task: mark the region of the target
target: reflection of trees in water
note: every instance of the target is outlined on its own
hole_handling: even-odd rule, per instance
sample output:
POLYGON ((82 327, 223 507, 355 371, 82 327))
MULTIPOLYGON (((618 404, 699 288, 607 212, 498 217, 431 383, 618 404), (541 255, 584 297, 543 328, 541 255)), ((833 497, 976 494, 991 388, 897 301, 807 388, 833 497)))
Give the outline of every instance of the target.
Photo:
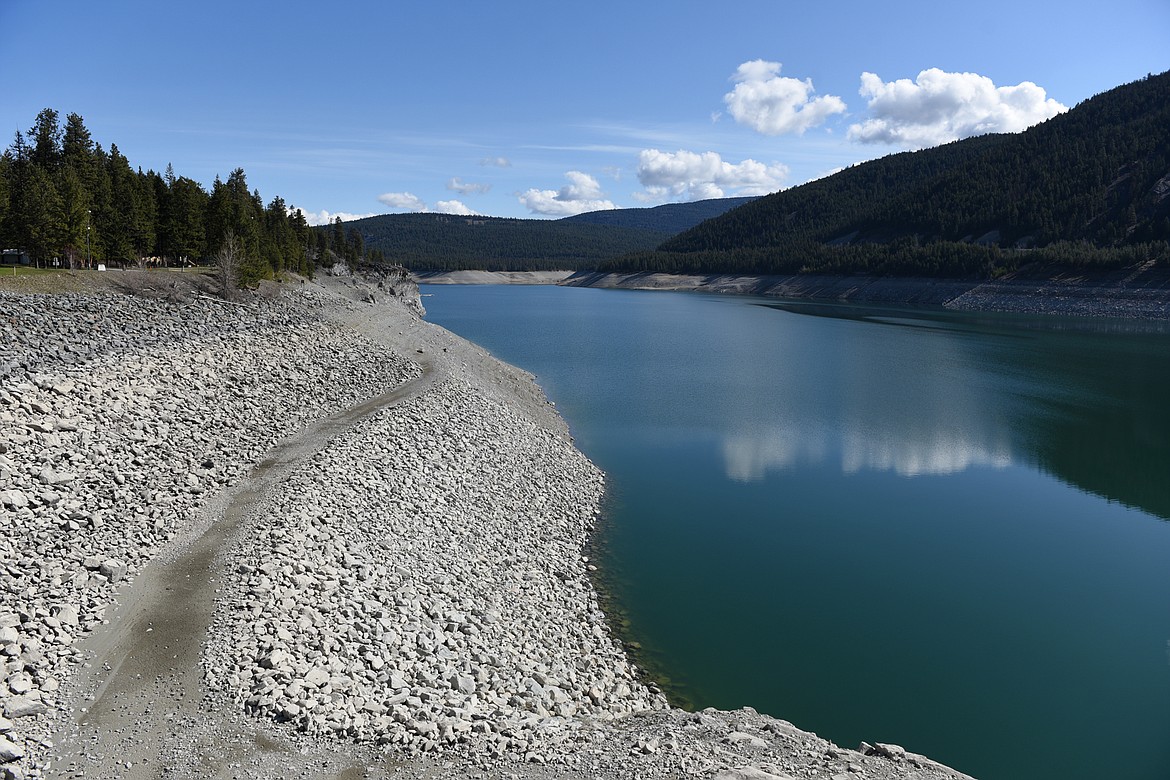
POLYGON ((1030 452, 1039 467, 1078 488, 1170 520, 1170 340, 1163 338, 1159 344, 1150 339, 1134 345, 1103 343, 1087 357, 1078 360, 1076 355, 1065 355, 1065 366, 1041 362, 1037 372, 1059 372, 1080 391, 1037 401, 1038 412, 1021 421, 1033 443, 1030 452))

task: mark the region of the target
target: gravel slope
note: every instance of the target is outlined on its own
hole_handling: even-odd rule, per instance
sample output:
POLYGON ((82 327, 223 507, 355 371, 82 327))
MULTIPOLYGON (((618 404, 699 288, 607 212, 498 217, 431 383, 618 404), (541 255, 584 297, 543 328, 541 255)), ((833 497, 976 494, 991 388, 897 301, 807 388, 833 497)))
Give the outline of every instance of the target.
POLYGON ((0 356, 0 620, 0 777, 716 777, 933 778, 959 775, 893 745, 847 750, 754 711, 688 713, 668 707, 656 689, 644 685, 605 625, 582 552, 603 491, 603 477, 573 446, 565 426, 528 376, 417 317, 397 299, 358 285, 330 280, 331 290, 308 284, 238 307, 182 295, 167 303, 117 295, 40 296, 0 293, 5 350, 0 356))

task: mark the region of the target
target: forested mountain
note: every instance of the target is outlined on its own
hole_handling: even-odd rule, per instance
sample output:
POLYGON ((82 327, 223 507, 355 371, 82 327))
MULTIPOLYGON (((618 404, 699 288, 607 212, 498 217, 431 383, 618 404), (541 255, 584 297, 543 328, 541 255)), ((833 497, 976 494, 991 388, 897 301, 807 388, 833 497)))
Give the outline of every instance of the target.
POLYGON ((518 219, 421 213, 380 215, 346 223, 347 227, 359 232, 367 247, 381 252, 387 262, 397 263, 417 271, 466 270, 570 270, 595 267, 599 263, 627 252, 653 249, 671 234, 659 231, 574 222, 562 220, 518 219))
POLYGON ((599 210, 563 218, 559 221, 643 229, 673 235, 689 229, 708 219, 721 215, 732 209, 752 201, 755 197, 737 197, 664 204, 654 207, 599 210))
POLYGON ((237 252, 239 281, 246 285, 288 269, 311 275, 315 261, 331 262, 339 257, 355 264, 363 255, 360 237, 336 225, 314 235, 300 210, 291 213, 280 196, 264 204, 258 191, 249 191, 243 168, 234 169, 224 182, 217 177, 210 192, 191 178, 176 176, 169 165, 164 174, 134 168, 114 143, 107 150, 94 142, 80 115, 69 114, 62 128, 57 110, 42 109, 27 135, 17 130, 13 143, 0 157, 0 248, 26 253, 36 264, 70 267, 105 265, 188 264, 213 258, 230 235, 237 252))
POLYGON ((1020 134, 979 136, 930 149, 897 154, 849 168, 830 177, 753 201, 665 241, 657 252, 625 256, 601 265, 602 270, 766 273, 818 272, 990 276, 1031 263, 1114 266, 1153 260, 1170 261, 1170 71, 1111 90, 1020 134))
POLYGON ((467 270, 566 270, 589 269, 625 253, 652 250, 668 237, 754 199, 750 198, 730 198, 661 205, 657 207, 595 211, 556 220, 503 218, 420 213, 381 215, 345 223, 360 233, 367 247, 381 252, 386 260, 420 271, 467 270))

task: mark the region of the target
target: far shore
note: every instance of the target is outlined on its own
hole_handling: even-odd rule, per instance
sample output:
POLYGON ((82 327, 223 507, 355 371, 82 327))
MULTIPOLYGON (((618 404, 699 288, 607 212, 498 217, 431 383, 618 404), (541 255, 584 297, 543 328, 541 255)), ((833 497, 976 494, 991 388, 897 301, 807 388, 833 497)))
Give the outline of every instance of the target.
POLYGON ((1170 270, 1153 266, 1109 271, 1056 273, 1030 277, 1019 272, 996 280, 971 280, 924 277, 833 276, 796 274, 767 276, 726 274, 690 275, 655 273, 604 273, 585 271, 463 271, 414 273, 411 277, 420 284, 495 285, 555 285, 635 290, 684 291, 763 296, 797 300, 939 307, 959 311, 977 311, 1161 321, 1170 320, 1170 270))
POLYGON ((569 270, 547 271, 504 271, 463 270, 459 271, 427 272, 413 273, 412 277, 417 284, 487 285, 543 285, 558 284, 577 273, 569 270))

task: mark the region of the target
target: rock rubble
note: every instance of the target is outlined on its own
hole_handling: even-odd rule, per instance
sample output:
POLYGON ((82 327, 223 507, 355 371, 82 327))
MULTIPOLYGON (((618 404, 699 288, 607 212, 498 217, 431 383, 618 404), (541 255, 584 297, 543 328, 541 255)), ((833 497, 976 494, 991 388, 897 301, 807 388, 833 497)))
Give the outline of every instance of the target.
POLYGON ((322 296, 302 293, 299 300, 260 301, 248 309, 203 301, 179 305, 118 296, 0 294, 0 488, 0 703, 4 738, 20 753, 26 739, 38 743, 46 737, 45 714, 56 708, 58 688, 80 657, 75 644, 105 618, 117 586, 127 581, 172 540, 189 535, 204 497, 238 481, 273 443, 311 419, 345 407, 419 373, 417 367, 351 332, 321 320, 322 296))
POLYGON ((214 644, 206 665, 210 685, 224 684, 245 709, 292 723, 302 731, 431 751, 445 745, 474 744, 476 754, 544 760, 546 751, 566 741, 580 719, 604 721, 667 707, 664 697, 644 687, 605 626, 581 551, 603 489, 601 474, 566 441, 538 427, 464 383, 447 380, 422 397, 378 414, 338 439, 279 487, 245 535, 254 540, 236 562, 237 582, 224 612, 230 615, 216 633, 231 641, 214 644))

